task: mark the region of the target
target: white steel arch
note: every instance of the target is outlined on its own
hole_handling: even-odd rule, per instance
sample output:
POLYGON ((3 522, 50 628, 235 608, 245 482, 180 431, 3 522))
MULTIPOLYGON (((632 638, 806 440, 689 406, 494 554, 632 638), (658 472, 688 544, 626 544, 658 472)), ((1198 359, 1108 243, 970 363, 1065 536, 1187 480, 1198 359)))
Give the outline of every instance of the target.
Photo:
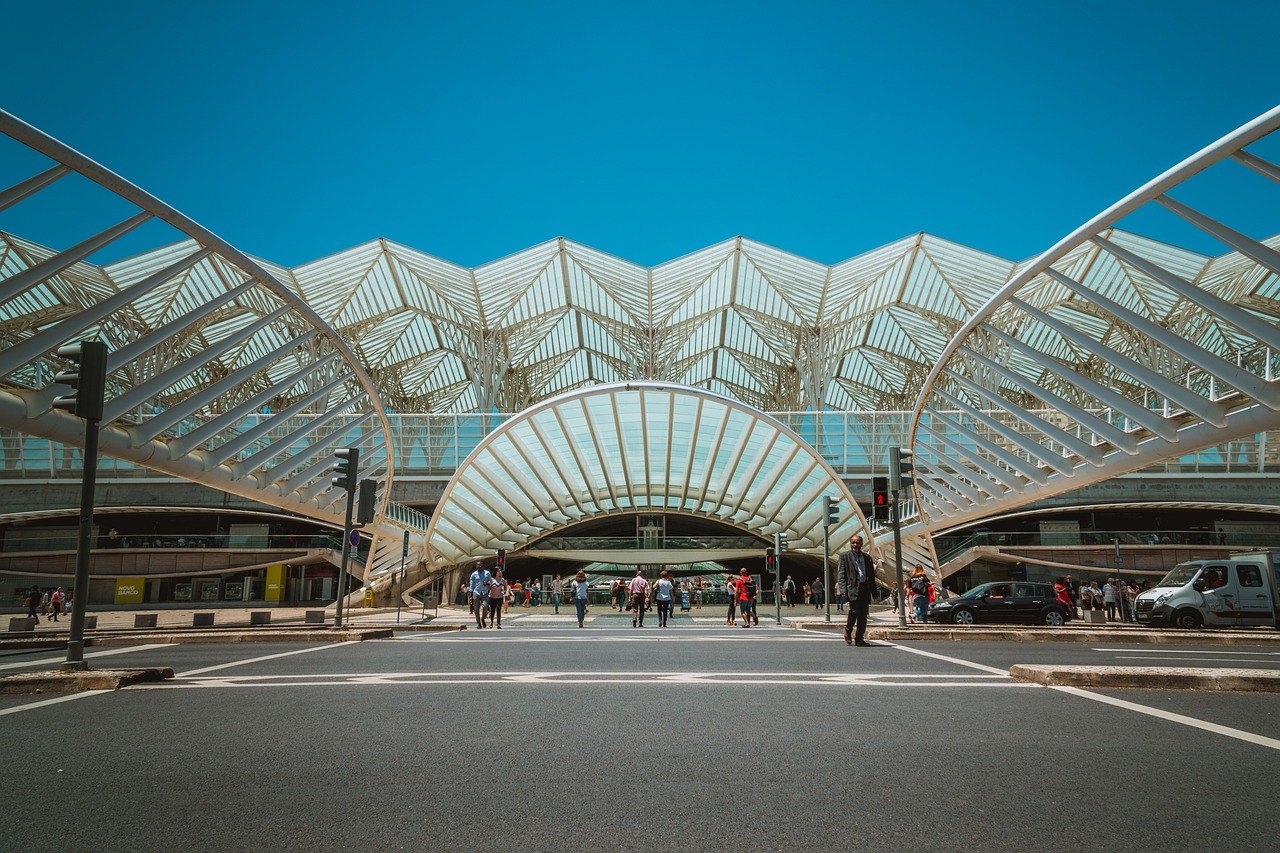
POLYGON ((842 549, 850 536, 869 527, 836 472, 799 436, 778 421, 738 401, 700 389, 645 382, 608 384, 566 393, 528 409, 490 434, 467 458, 448 483, 426 533, 432 560, 443 567, 502 549, 522 549, 531 542, 590 518, 647 511, 700 516, 759 535, 788 534, 792 549, 822 552, 822 496, 829 495, 840 499, 841 521, 831 529, 832 552, 842 549))
POLYGON ((109 344, 108 383, 99 449, 104 454, 306 516, 342 524, 344 491, 333 488, 329 476, 335 448, 353 446, 362 450, 361 477, 378 481, 379 507, 385 509, 394 461, 389 425, 374 385, 351 348, 317 313, 267 269, 177 211, 88 158, 1 110, 0 131, 46 158, 39 171, 0 192, 0 210, 7 218, 27 205, 56 205, 59 215, 77 223, 85 218, 59 187, 68 179, 125 211, 118 222, 59 252, 3 232, 0 240, 0 426, 79 448, 83 440, 82 421, 50 405, 66 389, 51 380, 65 366, 55 353, 65 343, 94 337, 109 344), (157 230, 168 244, 145 254, 100 267, 86 261, 97 252, 157 230))
POLYGON ((925 381, 912 418, 912 443, 918 475, 914 489, 920 520, 916 533, 953 527, 1149 466, 1168 458, 1280 426, 1280 237, 1253 238, 1171 196, 1195 177, 1197 191, 1214 179, 1235 182, 1250 178, 1258 191, 1276 194, 1272 210, 1280 209, 1280 167, 1248 149, 1280 127, 1280 106, 1200 151, 1080 227, 1038 258, 1021 268, 951 340, 925 381), (1164 210, 1220 243, 1226 252, 1212 258, 1118 230, 1115 224, 1131 214, 1164 210))

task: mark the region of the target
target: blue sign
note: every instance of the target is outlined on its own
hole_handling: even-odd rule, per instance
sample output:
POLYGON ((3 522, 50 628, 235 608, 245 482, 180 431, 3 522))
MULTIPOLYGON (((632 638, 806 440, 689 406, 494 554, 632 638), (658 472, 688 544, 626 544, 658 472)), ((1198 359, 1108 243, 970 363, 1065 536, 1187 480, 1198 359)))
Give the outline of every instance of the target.
POLYGON ((407 557, 409 553, 409 531, 405 530, 403 534, 403 545, 402 556, 407 557))
POLYGON ((350 536, 350 543, 352 547, 358 547, 360 543, 360 535, 358 530, 352 530, 350 536))

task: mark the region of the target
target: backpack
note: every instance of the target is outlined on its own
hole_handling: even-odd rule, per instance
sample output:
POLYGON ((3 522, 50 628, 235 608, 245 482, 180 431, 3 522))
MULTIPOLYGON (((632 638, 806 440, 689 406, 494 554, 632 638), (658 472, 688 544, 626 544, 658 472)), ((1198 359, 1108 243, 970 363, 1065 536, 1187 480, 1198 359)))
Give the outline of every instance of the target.
POLYGON ((756 597, 757 593, 757 586, 756 581, 752 578, 748 577, 745 581, 742 582, 742 592, 747 598, 752 599, 756 597))

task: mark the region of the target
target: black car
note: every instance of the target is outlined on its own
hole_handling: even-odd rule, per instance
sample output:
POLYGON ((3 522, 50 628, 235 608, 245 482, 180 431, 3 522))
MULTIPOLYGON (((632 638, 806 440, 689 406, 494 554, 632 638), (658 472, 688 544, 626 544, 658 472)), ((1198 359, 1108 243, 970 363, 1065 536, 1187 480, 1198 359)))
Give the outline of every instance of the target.
POLYGON ((1017 623, 1062 626, 1072 617, 1070 609, 1057 601, 1055 589, 1051 584, 1012 581, 983 584, 957 597, 939 601, 930 606, 928 613, 930 622, 964 624, 987 623, 1017 623))

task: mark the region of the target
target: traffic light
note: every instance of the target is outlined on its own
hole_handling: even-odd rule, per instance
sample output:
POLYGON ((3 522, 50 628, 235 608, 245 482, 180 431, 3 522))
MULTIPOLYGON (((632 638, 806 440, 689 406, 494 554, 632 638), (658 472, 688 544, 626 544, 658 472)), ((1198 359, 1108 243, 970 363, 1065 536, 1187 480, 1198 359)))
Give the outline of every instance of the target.
POLYGON ((834 527, 839 524, 840 518, 839 499, 828 496, 823 496, 823 525, 827 528, 834 527))
POLYGON ((873 519, 885 521, 889 520, 889 490, 887 477, 873 477, 873 519))
POLYGON ((334 475, 331 482, 334 487, 343 489, 353 493, 357 487, 359 460, 359 448, 350 447, 337 450, 334 455, 339 458, 332 468, 334 475))
POLYGON ((495 570, 502 571, 505 569, 506 553, 505 549, 498 549, 496 553, 497 557, 495 570))
POLYGON ((373 479, 362 479, 359 484, 359 493, 356 520, 358 524, 367 524, 373 522, 376 512, 376 503, 377 481, 373 479))
POLYGON ((776 553, 774 548, 766 548, 765 553, 765 567, 766 573, 774 573, 776 570, 776 553))
POLYGON ((892 446, 889 450, 889 489, 896 492, 913 485, 914 480, 911 475, 913 470, 912 457, 912 451, 892 446))
POLYGON ((85 420, 100 421, 103 416, 106 373, 107 345, 99 341, 83 341, 61 347, 57 351, 57 356, 74 362, 74 369, 59 372, 54 377, 54 383, 72 387, 71 394, 56 397, 51 405, 55 408, 66 410, 85 420))
POLYGON ((789 546, 789 542, 787 534, 783 533, 774 533, 774 550, 777 555, 787 551, 789 546))

